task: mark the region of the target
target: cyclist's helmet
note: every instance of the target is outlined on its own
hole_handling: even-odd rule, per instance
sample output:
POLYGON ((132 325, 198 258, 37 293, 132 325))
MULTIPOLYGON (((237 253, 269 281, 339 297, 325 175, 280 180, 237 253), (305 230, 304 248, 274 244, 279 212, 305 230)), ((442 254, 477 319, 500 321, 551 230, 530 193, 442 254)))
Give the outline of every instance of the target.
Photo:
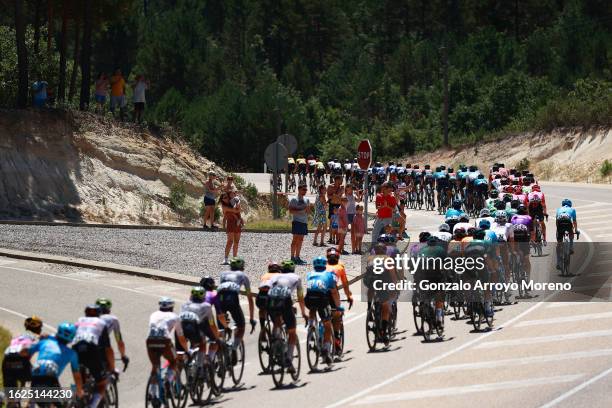
POLYGON ((561 205, 564 207, 572 207, 572 201, 566 198, 562 200, 561 205))
POLYGON ((469 222, 469 216, 466 214, 464 213, 459 216, 459 222, 465 222, 465 223, 469 222))
POLYGON ((326 256, 329 264, 330 264, 334 265, 338 263, 340 255, 336 248, 329 248, 326 252, 326 256))
POLYGON ((445 165, 441 165, 440 167, 441 171, 442 171, 446 170, 446 166, 445 165))
POLYGON ((482 174, 478 174, 477 178, 479 179, 483 179, 485 178, 484 174, 480 173, 482 174))
POLYGON ((424 168, 427 170, 428 170, 432 167, 428 164, 425 164, 424 168))
POLYGON ((441 232, 446 232, 450 233, 450 227, 448 223, 443 223, 438 227, 438 231, 441 232))
POLYGON ((482 230, 486 230, 490 229, 491 225, 490 221, 486 219, 482 219, 484 220, 480 220, 478 227, 482 230))
POLYGON ((457 216, 453 216, 446 218, 446 224, 448 224, 450 228, 451 232, 452 231, 454 227, 459 221, 459 217, 457 216))
POLYGON ((460 211, 461 210, 462 202, 461 200, 455 199, 452 203, 452 208, 458 211, 460 211))
POLYGON ((534 184, 533 186, 532 184, 531 191, 534 192, 540 192, 541 190, 540 186, 538 184, 534 184))
POLYGON ((281 267, 281 271, 284 273, 293 273, 295 270, 295 262, 291 260, 286 260, 282 262, 281 267))
POLYGON ((325 270, 327 266, 327 260, 324 256, 320 256, 313 259, 313 266, 314 270, 319 272, 325 270))
POLYGON ((230 269, 234 271, 237 270, 244 270, 244 267, 245 263, 243 258, 237 257, 235 257, 231 259, 230 264, 230 269))
POLYGON ((96 304, 99 308, 101 314, 109 314, 112 307, 112 303, 110 299, 106 298, 99 298, 96 300, 96 304))
POLYGON ((497 199, 499 195, 499 192, 497 190, 493 189, 492 191, 491 189, 489 196, 491 197, 489 198, 497 199))
POLYGON ((268 272, 273 272, 271 273, 277 272, 281 272, 281 266, 276 262, 272 262, 268 264, 268 272))
POLYGON ((484 240, 486 234, 485 230, 481 229, 475 229, 472 234, 475 240, 484 240))
POLYGON ((482 219, 484 217, 488 217, 492 214, 490 214, 490 210, 487 208, 482 208, 479 213, 479 215, 482 219))
POLYGON ((55 337, 61 342, 66 344, 71 342, 74 338, 76 334, 76 327, 74 324, 67 322, 63 322, 58 326, 57 331, 55 337))
POLYGON ((202 302, 205 298, 205 291, 204 287, 200 286, 193 286, 191 290, 191 300, 197 303, 198 303, 202 302))
POLYGON ((520 204, 520 201, 515 199, 513 200, 511 200, 510 203, 511 208, 515 209, 519 209, 518 208, 520 204))
POLYGON ((467 230, 467 235, 469 236, 473 236, 475 231, 478 229, 475 227, 469 227, 467 230))
POLYGON ((435 172, 441 172, 441 170, 442 170, 440 166, 439 166, 435 168, 435 172))
POLYGON ((419 165, 417 164, 415 164, 414 167, 415 171, 416 170, 420 169, 419 165))
POLYGON ((466 236, 466 230, 462 227, 458 227, 460 228, 455 228, 453 232, 454 234, 455 239, 459 240, 465 238, 466 236))
POLYGON ((437 245, 440 241, 437 237, 433 236, 430 236, 426 242, 427 245, 429 246, 433 246, 437 245))
POLYGON ((497 201, 494 205, 496 210, 505 210, 506 206, 506 203, 503 201, 497 201))
POLYGON ((42 330, 43 323, 41 319, 37 316, 34 315, 25 319, 24 324, 25 329, 34 333, 39 334, 42 330))
POLYGON ((505 203, 510 203, 512 200, 512 195, 508 193, 505 193, 503 197, 504 204, 505 203))
POLYGON ((200 280, 200 286, 202 286, 205 290, 209 291, 213 291, 216 286, 214 277, 206 276, 200 280))
POLYGON ((100 315, 100 309, 98 305, 94 304, 91 304, 86 306, 84 312, 86 317, 99 317, 100 315))
POLYGON ((448 173, 454 173, 454 168, 450 167, 448 169, 448 173))
POLYGON ((375 166, 378 167, 382 167, 382 163, 378 161, 378 162, 375 163, 375 166))
POLYGON ((503 225, 507 222, 507 215, 506 211, 502 210, 500 210, 496 212, 496 215, 495 220, 498 224, 503 225))
POLYGON ((430 232, 424 231, 419 234, 419 242, 422 243, 426 243, 431 236, 430 232))
POLYGON ((166 297, 162 297, 158 302, 160 312, 161 311, 172 311, 174 307, 174 301, 172 298, 166 297))
POLYGON ((373 248, 374 254, 379 255, 385 255, 386 253, 386 246, 382 243, 376 243, 373 248))

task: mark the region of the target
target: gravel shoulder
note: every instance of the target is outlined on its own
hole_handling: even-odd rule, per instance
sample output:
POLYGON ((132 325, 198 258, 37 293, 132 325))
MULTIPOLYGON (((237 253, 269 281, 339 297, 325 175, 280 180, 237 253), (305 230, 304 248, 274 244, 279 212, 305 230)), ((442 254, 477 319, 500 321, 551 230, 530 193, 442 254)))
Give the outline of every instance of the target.
MULTIPOLYGON (((225 232, 145 230, 51 226, 0 225, 0 247, 35 252, 74 257, 140 267, 150 268, 193 276, 202 276, 207 274, 217 276, 228 267, 221 265, 226 238, 225 232)), ((251 279, 256 281, 264 271, 269 261, 281 261, 289 256, 289 248, 292 235, 281 233, 245 233, 241 237, 239 255, 245 259, 246 271, 251 279)), ((315 256, 324 255, 325 248, 312 246, 312 233, 305 238, 301 258, 310 262, 315 256)), ((342 256, 349 276, 357 276, 360 272, 360 257, 356 255, 342 256)), ((310 266, 306 265, 297 268, 299 273, 306 274, 310 266)))

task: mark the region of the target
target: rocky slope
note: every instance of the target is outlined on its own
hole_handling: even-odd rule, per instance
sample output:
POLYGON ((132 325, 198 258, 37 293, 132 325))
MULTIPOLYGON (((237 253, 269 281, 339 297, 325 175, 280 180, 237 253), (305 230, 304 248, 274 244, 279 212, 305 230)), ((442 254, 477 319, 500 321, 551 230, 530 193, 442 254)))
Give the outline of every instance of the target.
POLYGON ((612 161, 612 129, 596 129, 587 131, 574 129, 556 130, 551 133, 527 133, 501 138, 497 140, 457 149, 442 149, 429 153, 417 154, 401 159, 402 162, 417 163, 429 163, 433 166, 440 164, 452 165, 456 166, 461 163, 478 165, 482 168, 488 168, 493 162, 501 162, 509 166, 516 166, 522 159, 527 158, 530 164, 530 168, 541 180, 554 181, 587 182, 596 183, 609 183, 609 177, 602 177, 599 170, 605 159, 612 161))
POLYGON ((85 113, 54 110, 46 111, 0 111, 0 218, 22 218, 132 224, 163 224, 167 225, 190 224, 196 222, 203 182, 209 170, 224 174, 214 163, 196 154, 185 145, 178 143, 163 135, 155 135, 141 127, 119 124, 112 120, 85 113), (171 208, 170 189, 181 184, 185 187, 186 202, 183 210, 177 212, 171 208))

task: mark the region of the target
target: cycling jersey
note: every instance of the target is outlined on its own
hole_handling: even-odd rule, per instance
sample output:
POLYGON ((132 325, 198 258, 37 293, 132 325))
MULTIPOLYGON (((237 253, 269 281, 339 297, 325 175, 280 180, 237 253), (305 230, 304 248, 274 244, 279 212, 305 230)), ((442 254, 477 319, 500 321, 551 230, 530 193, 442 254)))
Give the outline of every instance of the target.
POLYGON ((99 317, 105 322, 108 332, 109 337, 112 333, 114 333, 116 338, 121 338, 121 335, 119 319, 114 315, 110 314, 104 314, 99 317))
MULTIPOLYGON (((473 183, 476 181, 474 180, 478 180, 478 175, 481 173, 478 171, 474 171, 472 172, 468 172, 467 175, 468 180, 473 183)), ((486 180, 485 181, 486 183, 486 180)))
POLYGON ((282 273, 273 277, 270 281, 270 286, 271 288, 269 292, 270 296, 290 296, 293 292, 297 291, 299 297, 303 292, 302 282, 300 277, 294 273, 282 273))
POLYGON ((532 220, 531 216, 527 215, 523 215, 515 214, 511 219, 511 224, 516 225, 521 224, 526 226, 529 231, 533 230, 532 229, 532 220))
POLYGON ((317 272, 318 271, 313 271, 307 274, 306 279, 307 292, 317 292, 327 294, 336 287, 336 276, 333 272, 329 271, 317 272))
POLYGON ((307 162, 310 167, 311 165, 311 167, 316 165, 317 161, 316 163, 316 160, 312 159, 309 159, 307 162))
POLYGON ((293 157, 288 157, 288 164, 295 164, 295 161, 293 157))
POLYGON ((325 170, 325 166, 322 162, 318 161, 320 162, 316 162, 316 166, 318 170, 325 170))
POLYGON ((173 332, 175 331, 177 335, 182 336, 183 333, 179 317, 176 313, 167 311, 159 311, 159 310, 151 314, 149 322, 149 337, 160 337, 170 339, 173 332))
POLYGON ((302 165, 306 164, 306 160, 302 158, 298 158, 296 161, 296 162, 299 166, 300 164, 302 165))
POLYGON ((482 179, 476 178, 478 179, 473 180, 473 184, 475 187, 484 188, 480 186, 487 186, 488 188, 488 183, 486 179, 482 179))
POLYGON ((352 167, 351 163, 345 163, 343 166, 344 170, 346 171, 350 171, 352 167))
POLYGON ((85 342, 94 345, 104 345, 108 344, 108 331, 106 322, 98 317, 80 317, 75 325, 77 329, 76 334, 74 339, 74 343, 85 342))
POLYGON ((467 222, 460 222, 456 224, 453 229, 453 233, 459 228, 463 228, 466 232, 471 228, 473 228, 473 226, 471 223, 467 222))
POLYGON ((266 289, 270 287, 272 278, 273 278, 279 274, 281 273, 279 272, 267 272, 261 277, 260 282, 259 289, 266 288, 266 289))
POLYGON ((337 278, 338 281, 342 283, 347 282, 346 272, 344 264, 341 262, 336 263, 338 264, 332 265, 328 263, 327 266, 327 270, 333 272, 337 278))
POLYGON ((250 281, 247 275, 242 271, 229 271, 221 273, 220 279, 220 283, 217 289, 218 292, 225 291, 229 291, 238 293, 240 289, 243 284, 247 293, 250 293, 250 281))
POLYGON ((543 205, 545 205, 545 197, 543 193, 541 192, 530 192, 527 197, 530 205, 535 202, 536 203, 538 202, 538 198, 539 198, 539 202, 543 205))
POLYGON ((513 200, 518 200, 521 204, 526 205, 528 204, 527 196, 524 194, 513 194, 513 200))
POLYGON ((214 291, 207 291, 205 296, 205 300, 204 301, 214 307, 217 313, 221 313, 220 303, 219 298, 217 292, 213 290, 214 291))
POLYGON ((198 323, 206 322, 210 322, 214 321, 213 315, 212 308, 211 304, 204 302, 194 302, 190 300, 181 306, 181 311, 178 317, 183 321, 195 321, 198 323))
POLYGON ((38 352, 37 361, 33 364, 32 373, 33 376, 41 376, 58 378, 69 363, 73 372, 78 372, 79 368, 79 361, 77 353, 66 345, 59 342, 54 336, 50 336, 32 345, 29 350, 29 355, 31 356, 38 352))
POLYGON ((358 163, 356 162, 354 163, 352 163, 351 168, 354 171, 359 169, 360 168, 358 163))
POLYGON ((465 214, 463 211, 454 209, 455 208, 451 208, 447 210, 445 214, 445 218, 447 219, 454 216, 459 217, 465 214))
POLYGON ((436 232, 432 232, 431 235, 437 238, 437 239, 446 243, 450 242, 452 238, 452 234, 448 232, 440 231, 434 231, 436 232))
POLYGON ((559 218, 559 215, 564 213, 569 214, 573 222, 576 222, 576 211, 573 207, 563 206, 565 207, 558 208, 556 212, 556 218, 559 218))
POLYGON ((22 351, 27 350, 38 340, 37 336, 31 333, 25 333, 18 336, 13 337, 9 345, 4 352, 5 355, 14 354, 20 354, 22 351))

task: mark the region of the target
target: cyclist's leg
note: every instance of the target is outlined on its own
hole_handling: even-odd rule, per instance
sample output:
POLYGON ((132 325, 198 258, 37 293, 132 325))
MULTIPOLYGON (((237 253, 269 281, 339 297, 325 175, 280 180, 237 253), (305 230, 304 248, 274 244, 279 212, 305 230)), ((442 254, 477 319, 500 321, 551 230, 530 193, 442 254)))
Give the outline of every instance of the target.
POLYGON ((288 335, 288 347, 286 359, 291 362, 294 350, 297 343, 296 323, 296 317, 293 309, 291 300, 287 300, 284 308, 283 309, 282 318, 283 318, 288 335))

